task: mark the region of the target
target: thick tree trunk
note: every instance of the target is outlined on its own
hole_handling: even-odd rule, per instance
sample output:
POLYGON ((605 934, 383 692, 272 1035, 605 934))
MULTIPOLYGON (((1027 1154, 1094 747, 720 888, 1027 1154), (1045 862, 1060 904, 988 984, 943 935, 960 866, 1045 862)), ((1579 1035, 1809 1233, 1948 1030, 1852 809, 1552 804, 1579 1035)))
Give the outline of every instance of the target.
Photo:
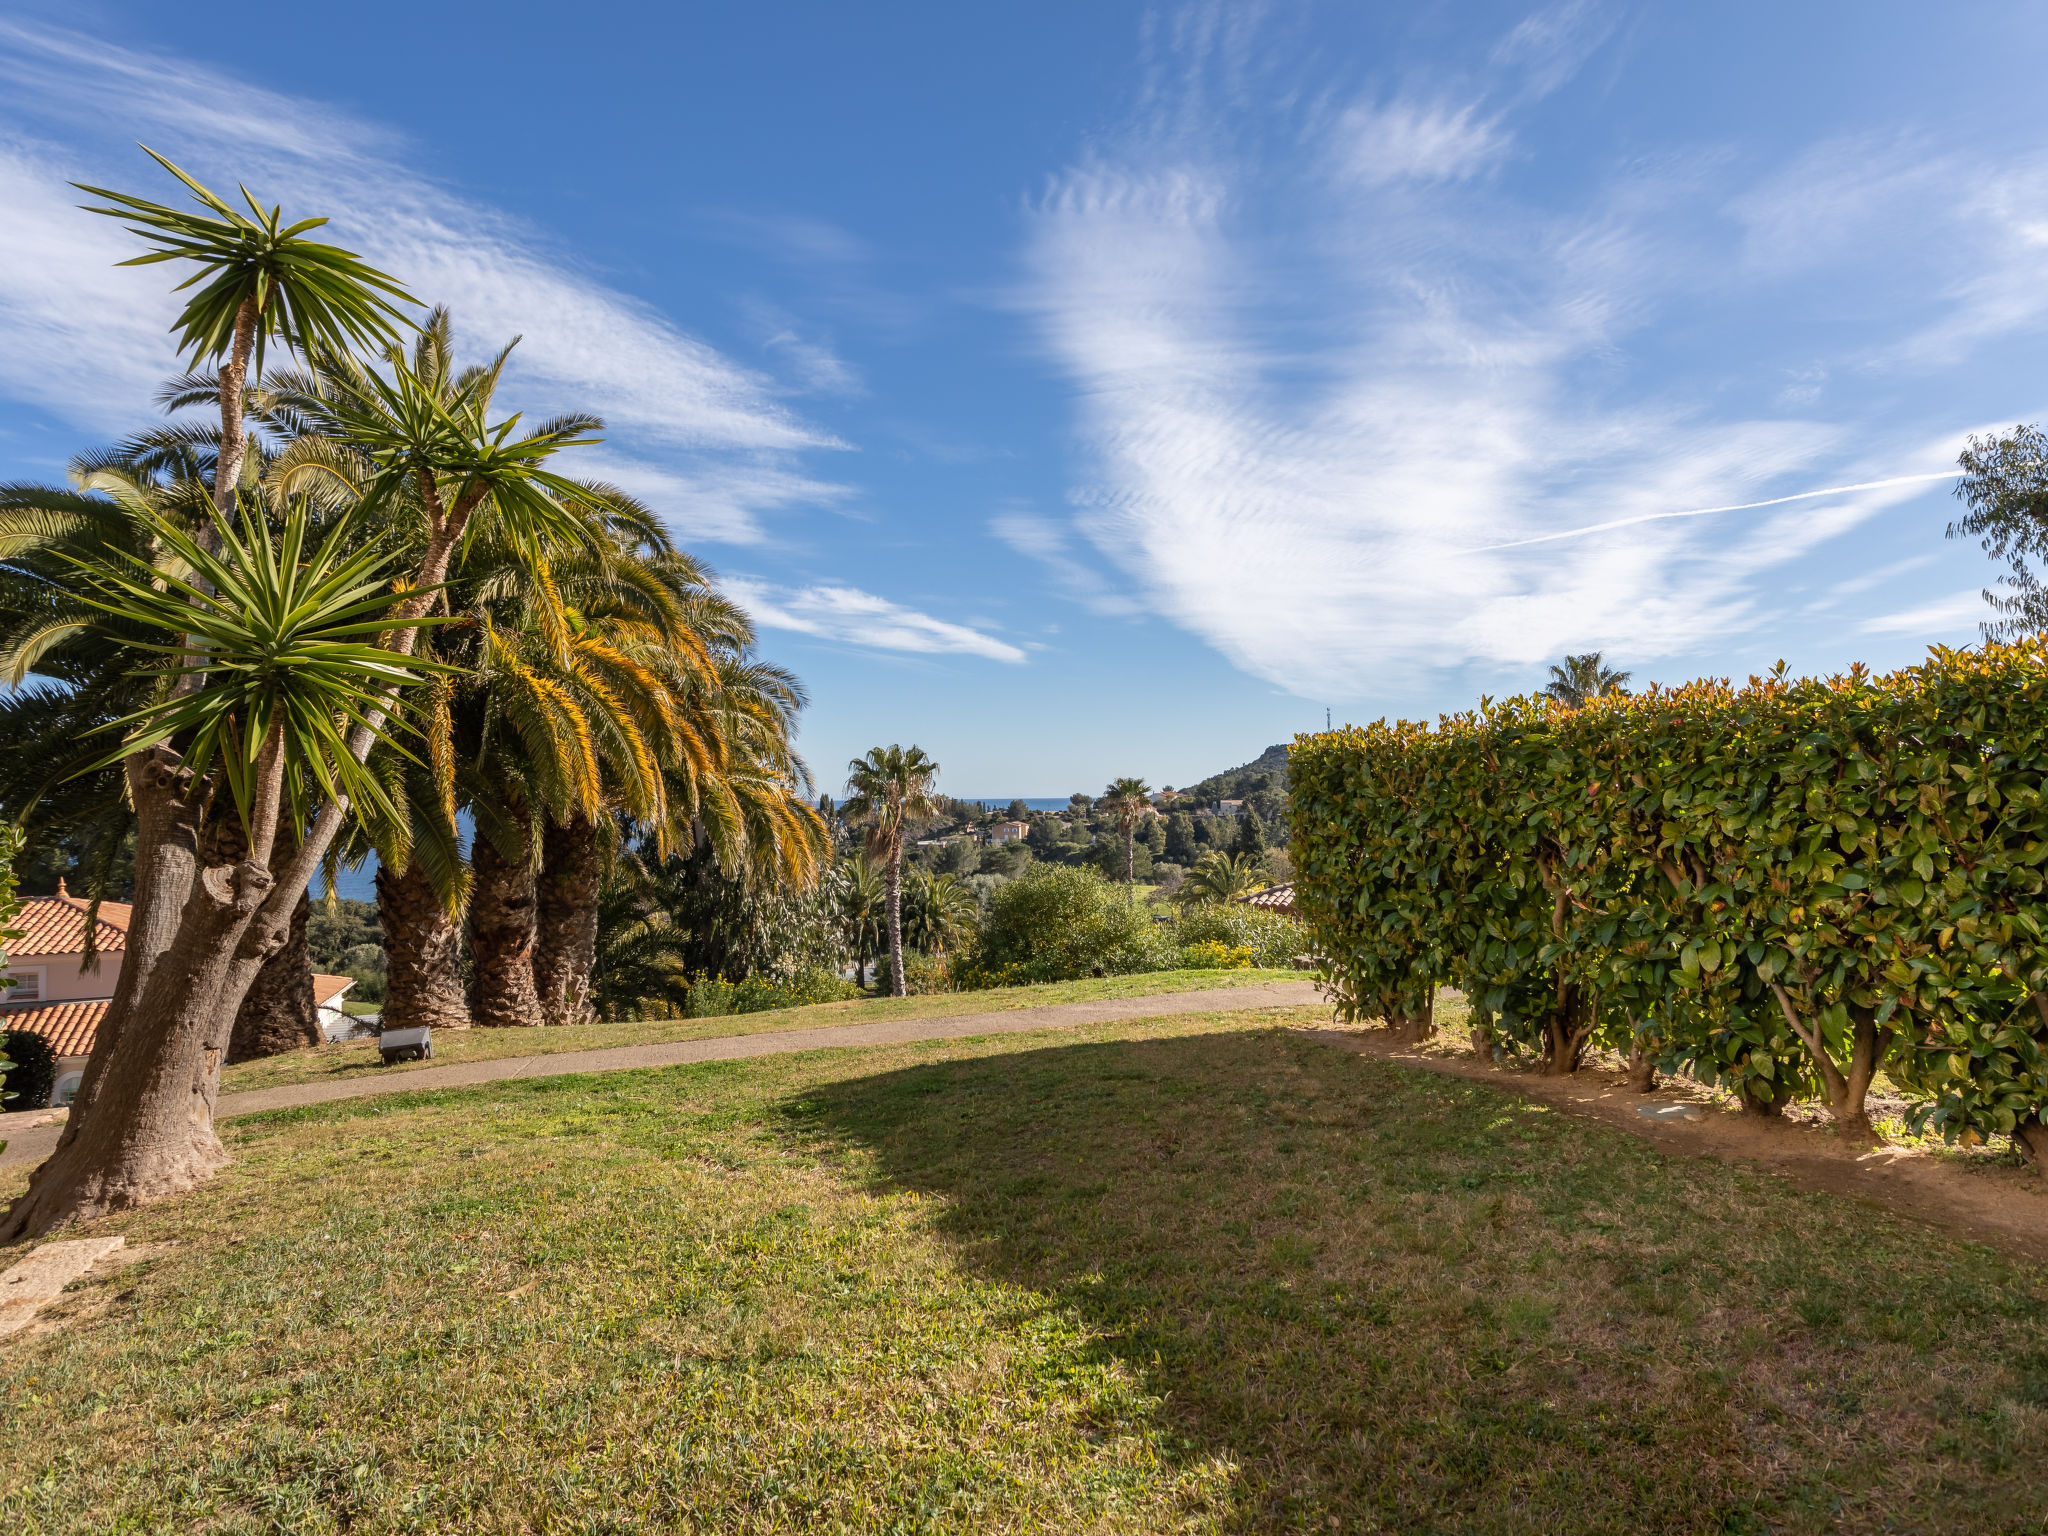
MULTIPOLYGON (((284 860, 282 879, 257 861, 224 858, 200 845, 190 776, 169 748, 160 747, 127 760, 138 820, 137 897, 119 980, 62 1139, 0 1223, 0 1243, 159 1200, 197 1185, 228 1160, 211 1124, 232 1021, 264 961, 284 943, 294 906, 350 812, 345 796, 318 809, 296 857, 284 860)), ((432 528, 427 554, 382 641, 399 655, 411 655, 420 633, 412 621, 424 614, 469 515, 489 488, 478 480, 445 518, 430 473, 421 471, 432 528)), ((216 474, 215 499, 231 494, 246 436, 239 419, 245 369, 257 319, 247 304, 237 320, 234 354, 221 380, 224 452, 216 474)), ((276 831, 276 762, 268 764, 257 818, 260 848, 276 831)), ((364 761, 386 714, 378 704, 350 731, 348 750, 364 761)))
POLYGON ((306 934, 312 905, 304 892, 295 904, 283 947, 264 961, 242 1002, 231 1031, 226 1064, 273 1055, 320 1044, 322 1039, 313 989, 311 956, 306 934))
POLYGON ((476 1025, 487 1027, 538 1026, 545 1022, 532 970, 537 928, 535 878, 530 863, 507 861, 486 836, 475 837, 471 861, 474 880, 470 912, 472 972, 471 1014, 476 1025))
POLYGON ((1630 1053, 1626 1079, 1629 1089, 1641 1093, 1654 1092, 1658 1083, 1653 1042, 1645 1038, 1639 1024, 1632 1032, 1630 1053))
POLYGON ((2037 1119, 2024 1119, 2017 1124, 2013 1134, 2023 1156, 2037 1175, 2048 1178, 2048 1126, 2037 1119))
POLYGON ((250 930, 275 881, 268 870, 248 861, 227 862, 209 853, 197 871, 174 937, 155 961, 120 1029, 119 1046, 99 1062, 101 1079, 89 1112, 66 1126, 66 1138, 32 1177, 29 1189, 0 1224, 0 1241, 41 1234, 55 1227, 154 1202, 192 1188, 229 1161, 211 1123, 220 1070, 241 997, 282 934, 276 926, 252 940, 250 930))
POLYGON ((887 864, 886 881, 886 902, 889 956, 891 969, 892 996, 902 997, 907 995, 902 955, 901 898, 901 847, 892 850, 887 864))
POLYGON ((1597 1006, 1580 988, 1559 980, 1555 1007, 1545 1022, 1541 1075, 1568 1075, 1576 1072, 1582 1063, 1586 1043, 1592 1033, 1597 1006))
POLYGON ((1493 1014, 1476 1000, 1470 1004, 1472 1056, 1478 1061, 1489 1063, 1493 1062, 1496 1043, 1496 1034, 1493 1014))
POLYGON ((386 958, 386 997, 381 1013, 385 1029, 421 1027, 449 1030, 469 1029, 471 1021, 460 969, 461 931, 455 920, 450 917, 426 874, 411 865, 401 874, 380 866, 375 878, 380 924, 386 958))
POLYGON ((577 813, 565 825, 549 820, 543 834, 543 865, 537 881, 538 933, 533 966, 534 981, 545 1021, 551 1025, 583 1024, 594 1017, 589 1002, 595 961, 601 872, 596 825, 577 813))
POLYGON ((1844 1140, 1861 1143, 1878 1140, 1866 1108, 1868 1087, 1890 1042, 1891 1032, 1877 1027, 1874 1010, 1851 1004, 1850 1058, 1846 1071, 1833 1059, 1816 1025, 1809 1026, 1795 1009, 1785 988, 1774 983, 1773 990, 1785 1018, 1806 1049, 1821 1079, 1832 1118, 1844 1140))
POLYGON ((119 1049, 125 1025, 157 961, 175 936, 197 867, 197 805, 191 794, 191 776, 171 749, 159 747, 129 757, 123 762, 137 819, 137 851, 130 919, 112 1000, 103 1016, 79 1091, 72 1102, 58 1150, 75 1139, 106 1081, 106 1066, 119 1049))
POLYGON ((1405 999, 1387 1019, 1387 1028, 1392 1039, 1399 1043, 1413 1045, 1427 1042, 1434 1034, 1434 988, 1423 993, 1419 1005, 1405 999))

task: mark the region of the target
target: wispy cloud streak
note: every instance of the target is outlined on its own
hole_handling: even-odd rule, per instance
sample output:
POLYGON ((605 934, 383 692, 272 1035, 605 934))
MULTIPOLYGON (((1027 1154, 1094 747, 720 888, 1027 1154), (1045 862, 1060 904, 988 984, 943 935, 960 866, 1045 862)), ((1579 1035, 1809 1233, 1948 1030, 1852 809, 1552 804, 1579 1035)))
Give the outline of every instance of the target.
POLYGON ((1022 664, 1027 658, 1023 649, 967 625, 942 620, 849 585, 831 583, 786 587, 743 577, 729 577, 721 584, 746 606, 759 625, 868 649, 932 655, 950 654, 969 655, 1011 664, 1022 664))
MULTIPOLYGON (((608 420, 613 458, 633 462, 619 477, 689 482, 705 494, 663 509, 685 535, 749 543, 764 537, 760 515, 788 503, 790 487, 817 484, 795 468, 798 454, 845 446, 786 408, 778 382, 681 330, 650 306, 607 285, 518 219, 450 192, 409 167, 398 136, 305 100, 265 90, 178 58, 144 55, 63 31, 0 22, 0 233, 0 390, 104 431, 133 427, 154 383, 174 365, 166 331, 174 306, 147 270, 112 270, 133 248, 115 224, 80 213, 69 180, 111 184, 174 200, 177 193, 131 146, 140 137, 216 184, 246 179, 261 197, 332 216, 331 235, 404 279, 422 298, 451 305, 461 332, 481 349, 522 333, 506 392, 531 410, 594 409, 608 420)), ((823 355, 797 359, 815 381, 823 355)))

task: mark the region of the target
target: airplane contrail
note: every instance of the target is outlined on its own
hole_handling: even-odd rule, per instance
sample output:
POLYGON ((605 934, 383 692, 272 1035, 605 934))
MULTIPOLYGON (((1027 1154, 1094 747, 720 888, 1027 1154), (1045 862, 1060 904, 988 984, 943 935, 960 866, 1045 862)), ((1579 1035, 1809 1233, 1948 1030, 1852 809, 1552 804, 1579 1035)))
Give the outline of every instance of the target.
POLYGON ((1686 518, 1767 507, 1804 500, 1912 483, 1957 478, 1959 470, 1900 476, 1875 481, 1809 491, 1750 503, 1640 515, 1523 539, 1474 548, 1465 553, 1480 553, 1530 546, 1653 521, 1686 518))

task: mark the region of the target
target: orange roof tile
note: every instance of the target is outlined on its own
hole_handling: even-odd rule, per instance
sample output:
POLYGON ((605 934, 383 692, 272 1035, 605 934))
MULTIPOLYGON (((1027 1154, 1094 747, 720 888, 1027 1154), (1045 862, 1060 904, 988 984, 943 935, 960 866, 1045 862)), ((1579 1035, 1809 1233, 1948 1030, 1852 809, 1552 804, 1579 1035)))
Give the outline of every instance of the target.
MULTIPOLYGON (((57 896, 23 900, 21 913, 10 926, 23 931, 23 938, 6 942, 7 953, 17 957, 83 953, 89 901, 68 895, 60 878, 57 896)), ((96 931, 97 948, 102 952, 123 950, 132 908, 128 903, 101 902, 96 931)))
POLYGON ((1290 881, 1266 887, 1236 899, 1245 904, 1291 916, 1296 912, 1294 883, 1290 881))
POLYGON ((96 999, 21 1006, 0 1011, 0 1029, 20 1029, 42 1034, 49 1042, 54 1055, 60 1057, 86 1056, 90 1053, 98 1026, 112 999, 96 999))
POLYGON ((338 1006, 343 993, 355 984, 355 978, 348 976, 336 976, 313 972, 312 981, 316 1007, 338 1006))

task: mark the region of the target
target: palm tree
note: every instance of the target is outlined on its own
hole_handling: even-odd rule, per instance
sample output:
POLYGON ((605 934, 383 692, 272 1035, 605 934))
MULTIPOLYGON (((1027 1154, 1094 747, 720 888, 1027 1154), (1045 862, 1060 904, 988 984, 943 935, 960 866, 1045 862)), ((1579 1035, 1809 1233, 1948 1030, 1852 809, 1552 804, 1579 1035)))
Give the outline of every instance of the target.
POLYGON ((372 549, 349 552, 346 526, 314 541, 306 507, 291 507, 274 539, 264 518, 218 529, 218 554, 166 519, 145 513, 154 536, 186 570, 182 575, 114 550, 81 573, 80 600, 108 616, 118 637, 140 628, 190 633, 192 641, 136 647, 173 659, 172 677, 204 672, 188 690, 170 689, 101 730, 127 729, 127 738, 99 760, 111 764, 177 736, 193 793, 232 807, 232 854, 212 835, 200 854, 207 864, 131 1021, 154 1048, 92 1058, 105 1079, 92 1113, 73 1123, 5 1221, 10 1237, 140 1203, 194 1183, 226 1162, 210 1114, 227 1022, 266 955, 242 953, 254 923, 279 893, 272 853, 304 805, 317 798, 330 807, 382 802, 384 792, 349 743, 358 730, 385 740, 403 688, 416 684, 436 664, 406 660, 373 643, 398 599, 385 570, 390 558, 372 549), (165 1080, 174 1085, 164 1104, 150 1090, 165 1080))
POLYGON ((1149 807, 1151 790, 1141 778, 1121 777, 1111 782, 1096 806, 1111 815, 1124 842, 1124 879, 1127 884, 1134 882, 1134 857, 1135 829, 1145 810, 1149 807))
POLYGON ((892 996, 907 996, 902 962, 901 871, 905 835, 913 824, 936 817, 939 809, 933 794, 938 767, 918 746, 877 748, 849 763, 848 796, 840 811, 850 825, 869 824, 868 848, 885 863, 888 949, 891 963, 892 996))
POLYGON ((885 948, 887 941, 887 896, 885 871, 874 861, 863 854, 849 859, 844 866, 847 878, 839 891, 839 914, 845 941, 854 958, 859 986, 867 988, 869 966, 877 951, 885 948))
POLYGON ((1202 856, 1190 871, 1176 895, 1176 899, 1189 904, 1227 902, 1249 893, 1264 884, 1264 879, 1253 860, 1240 855, 1212 851, 1202 856))
POLYGON ((981 910, 974 892, 953 875, 916 871, 909 877, 904 894, 903 923, 905 943, 931 954, 940 954, 972 933, 981 910))
POLYGON ((1575 708, 1602 694, 1626 692, 1625 685, 1633 674, 1604 667, 1602 653, 1595 652, 1567 656, 1563 664, 1550 666, 1551 681, 1544 688, 1545 695, 1553 700, 1575 708))
POLYGON ((266 212, 244 187, 243 196, 254 219, 238 212, 166 158, 143 146, 145 152, 185 185, 206 213, 183 212, 115 191, 77 183, 78 189, 110 203, 87 211, 127 221, 129 230, 154 248, 120 265, 142 265, 171 260, 191 261, 200 268, 179 290, 205 284, 178 316, 179 352, 216 365, 220 426, 212 495, 220 519, 230 520, 248 441, 244 423, 245 391, 252 354, 259 380, 266 341, 275 336, 294 349, 322 348, 343 353, 351 344, 372 347, 394 341, 405 318, 392 301, 415 303, 396 280, 361 261, 355 253, 302 237, 328 220, 316 217, 284 226, 279 206, 266 212))

